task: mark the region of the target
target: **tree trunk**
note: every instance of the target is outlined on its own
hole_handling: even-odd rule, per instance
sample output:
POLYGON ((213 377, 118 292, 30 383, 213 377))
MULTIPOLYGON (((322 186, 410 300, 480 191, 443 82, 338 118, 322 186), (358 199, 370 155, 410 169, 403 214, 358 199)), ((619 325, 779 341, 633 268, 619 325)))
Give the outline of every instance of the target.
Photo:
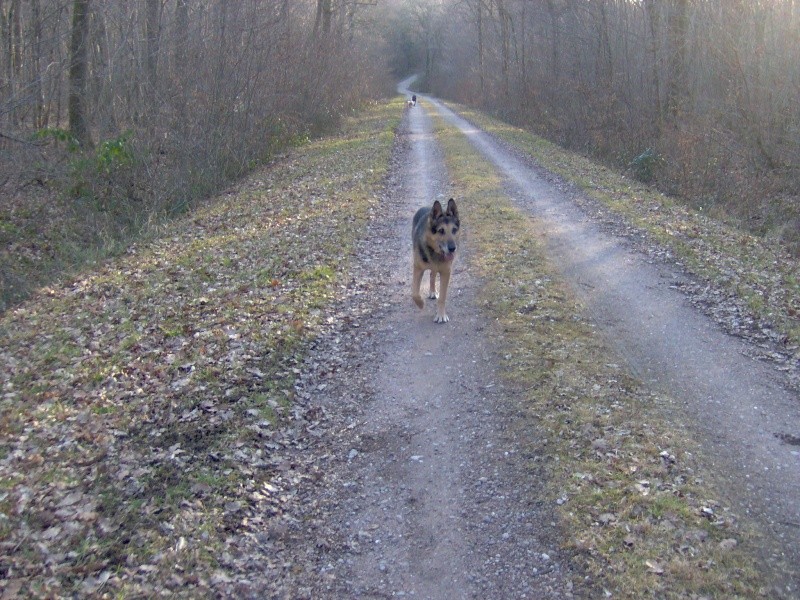
POLYGON ((188 67, 187 63, 188 53, 188 30, 189 26, 188 5, 188 0, 176 0, 175 25, 175 40, 173 65, 174 73, 176 101, 175 105, 177 129, 183 137, 187 130, 187 118, 188 114, 187 101, 189 91, 186 84, 186 78, 182 75, 188 67))
POLYGON ((326 36, 329 34, 331 26, 332 14, 332 0, 317 0, 316 14, 314 28, 315 33, 317 33, 321 24, 323 35, 326 36))
POLYGON ((69 85, 69 104, 68 108, 70 132, 83 147, 92 147, 91 137, 87 121, 86 85, 87 73, 89 8, 90 0, 74 0, 70 52, 69 85))
POLYGON ((42 40, 43 34, 39 0, 31 0, 31 13, 33 34, 32 55, 32 86, 35 99, 33 119, 34 127, 38 129, 42 128, 46 126, 46 117, 44 109, 44 97, 42 83, 41 59, 42 55, 42 40))
POLYGON ((688 21, 688 14, 689 0, 672 0, 668 24, 669 58, 668 62, 669 78, 667 90, 667 110, 670 117, 674 119, 678 117, 680 113, 684 108, 689 95, 686 59, 687 49, 688 21))
POLYGON ((550 18, 551 30, 551 72, 555 82, 559 81, 561 72, 560 55, 560 40, 559 17, 554 0, 547 0, 547 10, 550 18))
POLYGON ((483 0, 477 0, 477 18, 478 40, 478 65, 480 85, 480 91, 481 99, 485 98, 485 87, 484 64, 484 50, 483 27, 483 0))
POLYGON ((510 94, 509 67, 510 59, 510 17, 505 6, 504 0, 497 0, 498 17, 500 21, 501 43, 501 70, 504 102, 507 102, 510 94))
POLYGON ((215 95, 216 105, 220 98, 220 92, 225 75, 227 60, 227 45, 228 5, 226 0, 222 0, 218 6, 218 23, 219 27, 218 34, 218 51, 215 78, 216 87, 217 91, 215 95))
POLYGON ((607 8, 605 0, 600 3, 600 27, 599 36, 598 77, 600 84, 610 91, 614 83, 614 57, 610 41, 607 8))
POLYGON ((157 94, 156 95, 157 79, 157 66, 159 49, 160 31, 159 16, 160 0, 146 0, 145 23, 145 65, 147 84, 147 88, 145 92, 146 99, 146 105, 151 115, 151 120, 155 109, 157 94))
MULTIPOLYGON (((20 13, 21 9, 20 0, 12 0, 8 12, 7 22, 8 48, 7 78, 9 97, 14 96, 19 91, 23 89, 21 78, 22 48, 21 20, 20 13)), ((9 114, 12 125, 16 127, 19 123, 20 119, 18 110, 12 107, 9 114)))
POLYGON ((0 68, 2 68, 2 74, 6 75, 10 74, 9 67, 10 67, 10 63, 8 59, 10 56, 10 47, 8 31, 8 22, 6 13, 5 2, 4 0, 0 0, 0 68))
POLYGON ((661 83, 659 69, 659 40, 660 31, 659 18, 659 8, 657 5, 657 0, 646 0, 644 5, 648 23, 651 38, 649 46, 649 50, 651 55, 651 78, 655 103, 655 111, 657 118, 657 128, 660 133, 664 116, 661 98, 661 83))
POLYGON ((527 52, 527 32, 528 28, 527 19, 527 3, 523 3, 521 7, 520 22, 520 28, 519 28, 521 39, 518 59, 520 68, 521 80, 520 84, 521 94, 517 94, 520 101, 525 103, 529 88, 528 79, 527 52))
POLYGON ((21 16, 21 5, 20 0, 12 0, 10 17, 11 21, 12 47, 12 53, 11 58, 13 66, 13 74, 18 82, 21 74, 22 64, 22 39, 21 16))
POLYGON ((176 0, 175 17, 175 42, 174 51, 175 67, 177 71, 186 67, 185 62, 187 54, 188 32, 189 23, 188 8, 188 0, 176 0))

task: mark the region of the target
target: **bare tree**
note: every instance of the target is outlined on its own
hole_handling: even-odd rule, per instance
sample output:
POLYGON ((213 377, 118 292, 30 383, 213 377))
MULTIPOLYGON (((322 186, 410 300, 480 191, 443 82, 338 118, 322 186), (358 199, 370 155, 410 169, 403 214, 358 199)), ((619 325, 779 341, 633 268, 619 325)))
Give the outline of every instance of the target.
POLYGON ((315 33, 318 32, 321 26, 322 33, 326 36, 330 33, 333 10, 332 7, 332 0, 317 0, 315 21, 314 28, 315 33))
POLYGON ((669 4, 670 11, 668 21, 667 41, 669 50, 669 56, 667 96, 666 104, 669 115, 674 118, 678 116, 688 97, 687 51, 689 16, 688 12, 689 0, 671 0, 669 4))
POLYGON ((74 0, 73 5, 72 30, 70 48, 69 92, 69 123, 71 134, 85 147, 91 147, 92 141, 87 118, 87 105, 85 91, 86 90, 89 21, 89 0, 74 0))
POLYGON ((558 0, 445 0, 442 50, 433 69, 439 75, 431 81, 435 91, 461 101, 490 103, 495 110, 562 142, 625 166, 646 163, 642 171, 671 192, 729 203, 729 210, 752 218, 753 205, 766 204, 756 185, 779 191, 769 202, 800 214, 793 199, 800 195, 800 108, 796 100, 800 89, 800 39, 796 34, 800 12, 796 0, 749 2, 742 0, 558 0))
POLYGON ((485 97, 486 90, 485 77, 485 64, 484 41, 484 9, 483 0, 476 0, 476 17, 478 41, 478 70, 480 81, 480 88, 481 98, 485 97))
MULTIPOLYGON (((97 141, 98 160, 118 162, 100 178, 97 172, 82 172, 80 185, 69 187, 89 196, 115 197, 126 206, 164 212, 183 209, 190 201, 251 167, 294 138, 327 129, 366 99, 391 89, 374 24, 381 20, 377 0, 192 0, 105 0, 0 0, 0 129, 5 150, 0 155, 0 182, 17 177, 19 163, 27 159, 24 140, 43 127, 65 128, 88 150, 97 141), (12 139, 19 141, 12 154, 4 152, 12 139)), ((53 165, 59 175, 70 175, 53 165)), ((55 182, 54 173, 45 178, 55 182)))
POLYGON ((145 66, 147 87, 146 94, 148 100, 149 110, 154 110, 156 102, 157 84, 157 70, 159 53, 160 31, 160 0, 146 0, 145 11, 144 33, 145 45, 145 66))

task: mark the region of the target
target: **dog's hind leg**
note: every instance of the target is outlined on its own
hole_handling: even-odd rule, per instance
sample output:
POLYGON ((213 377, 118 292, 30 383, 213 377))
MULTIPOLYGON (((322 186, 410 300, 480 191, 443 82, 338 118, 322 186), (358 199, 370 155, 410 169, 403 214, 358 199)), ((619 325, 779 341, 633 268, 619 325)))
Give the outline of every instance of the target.
POLYGON ((440 271, 440 287, 439 296, 437 302, 437 312, 434 321, 437 323, 445 323, 449 321, 449 318, 446 313, 445 307, 450 277, 450 271, 440 271))
POLYGON ((429 292, 428 298, 433 299, 439 298, 436 289, 436 273, 433 269, 430 271, 429 292))
POLYGON ((412 298, 416 304, 420 309, 424 307, 424 303, 421 296, 420 292, 421 282, 424 272, 423 270, 419 268, 415 265, 413 270, 412 287, 412 298))

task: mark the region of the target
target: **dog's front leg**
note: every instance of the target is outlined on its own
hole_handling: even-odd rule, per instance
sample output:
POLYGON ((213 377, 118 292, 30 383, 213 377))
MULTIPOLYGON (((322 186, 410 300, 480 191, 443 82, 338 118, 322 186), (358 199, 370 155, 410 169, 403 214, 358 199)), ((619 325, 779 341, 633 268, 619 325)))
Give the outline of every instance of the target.
POLYGON ((421 282, 424 271, 415 265, 414 266, 412 282, 412 298, 416 305, 421 309, 424 307, 424 303, 420 293, 421 282))
POLYGON ((450 270, 440 272, 440 287, 439 296, 437 302, 437 313, 434 321, 437 323, 445 323, 449 321, 449 318, 446 313, 445 307, 450 277, 450 270))
POLYGON ((439 297, 436 291, 436 270, 431 269, 430 273, 429 292, 429 299, 435 299, 439 297))

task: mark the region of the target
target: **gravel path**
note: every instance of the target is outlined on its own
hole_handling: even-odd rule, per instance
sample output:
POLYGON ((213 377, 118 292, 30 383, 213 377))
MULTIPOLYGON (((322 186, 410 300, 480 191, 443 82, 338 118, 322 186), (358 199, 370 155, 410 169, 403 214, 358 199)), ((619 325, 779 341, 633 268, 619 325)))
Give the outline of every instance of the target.
POLYGON ((519 205, 535 216, 547 241, 548 254, 585 304, 609 343, 627 360, 629 368, 645 383, 675 399, 676 404, 670 411, 677 425, 688 428, 703 443, 705 463, 720 476, 720 485, 737 511, 752 518, 773 543, 767 552, 786 565, 787 579, 796 591, 800 588, 800 461, 797 447, 783 442, 784 431, 795 431, 800 419, 800 402, 785 376, 770 365, 751 358, 754 353, 746 341, 726 334, 710 319, 697 311, 676 285, 688 276, 670 264, 657 264, 629 248, 626 240, 608 235, 573 203, 556 178, 512 151, 435 100, 426 98, 448 122, 460 129, 506 178, 508 189, 519 205))
POLYGON ((800 563, 800 457, 795 447, 783 443, 775 434, 800 421, 799 403, 776 370, 751 358, 743 341, 724 334, 674 287, 687 276, 666 265, 652 263, 584 216, 556 178, 478 130, 433 99, 423 97, 421 105, 408 110, 395 147, 393 174, 381 209, 362 242, 346 301, 339 307, 332 330, 319 339, 299 378, 297 396, 311 399, 323 414, 311 458, 322 482, 308 498, 299 539, 286 543, 305 553, 303 565, 294 550, 291 598, 553 598, 592 597, 591 583, 570 570, 568 557, 561 555, 556 519, 525 454, 542 432, 515 428, 522 407, 513 390, 503 386, 496 373, 499 349, 483 333, 487 325, 474 300, 479 283, 465 267, 470 257, 468 213, 463 215, 465 234, 454 273, 448 307, 451 323, 434 325, 432 300, 420 312, 410 303, 410 220, 416 209, 452 195, 445 166, 431 134, 429 111, 437 111, 458 128, 506 175, 508 192, 535 217, 548 242, 547 251, 590 310, 598 328, 646 385, 675 399, 669 410, 677 427, 686 428, 702 443, 705 461, 718 471, 722 490, 735 511, 750 516, 772 541, 764 550, 784 569, 787 597, 793 597, 800 581, 796 565, 800 563))
POLYGON ((448 305, 451 321, 445 325, 434 324, 435 303, 430 299, 421 312, 410 301, 410 220, 416 209, 448 196, 449 186, 445 168, 431 134, 431 124, 423 106, 408 109, 395 153, 394 181, 361 251, 368 259, 359 261, 350 288, 357 291, 342 309, 342 315, 362 315, 356 327, 344 327, 320 340, 299 384, 298 394, 312 394, 326 414, 328 451, 324 480, 309 516, 317 545, 323 548, 305 592, 312 598, 568 598, 581 594, 560 553, 554 514, 549 513, 522 449, 537 432, 526 431, 524 440, 513 428, 519 405, 513 390, 505 388, 495 375, 496 350, 483 334, 485 323, 474 299, 478 284, 464 267, 470 254, 468 235, 463 241, 453 277, 448 305))

